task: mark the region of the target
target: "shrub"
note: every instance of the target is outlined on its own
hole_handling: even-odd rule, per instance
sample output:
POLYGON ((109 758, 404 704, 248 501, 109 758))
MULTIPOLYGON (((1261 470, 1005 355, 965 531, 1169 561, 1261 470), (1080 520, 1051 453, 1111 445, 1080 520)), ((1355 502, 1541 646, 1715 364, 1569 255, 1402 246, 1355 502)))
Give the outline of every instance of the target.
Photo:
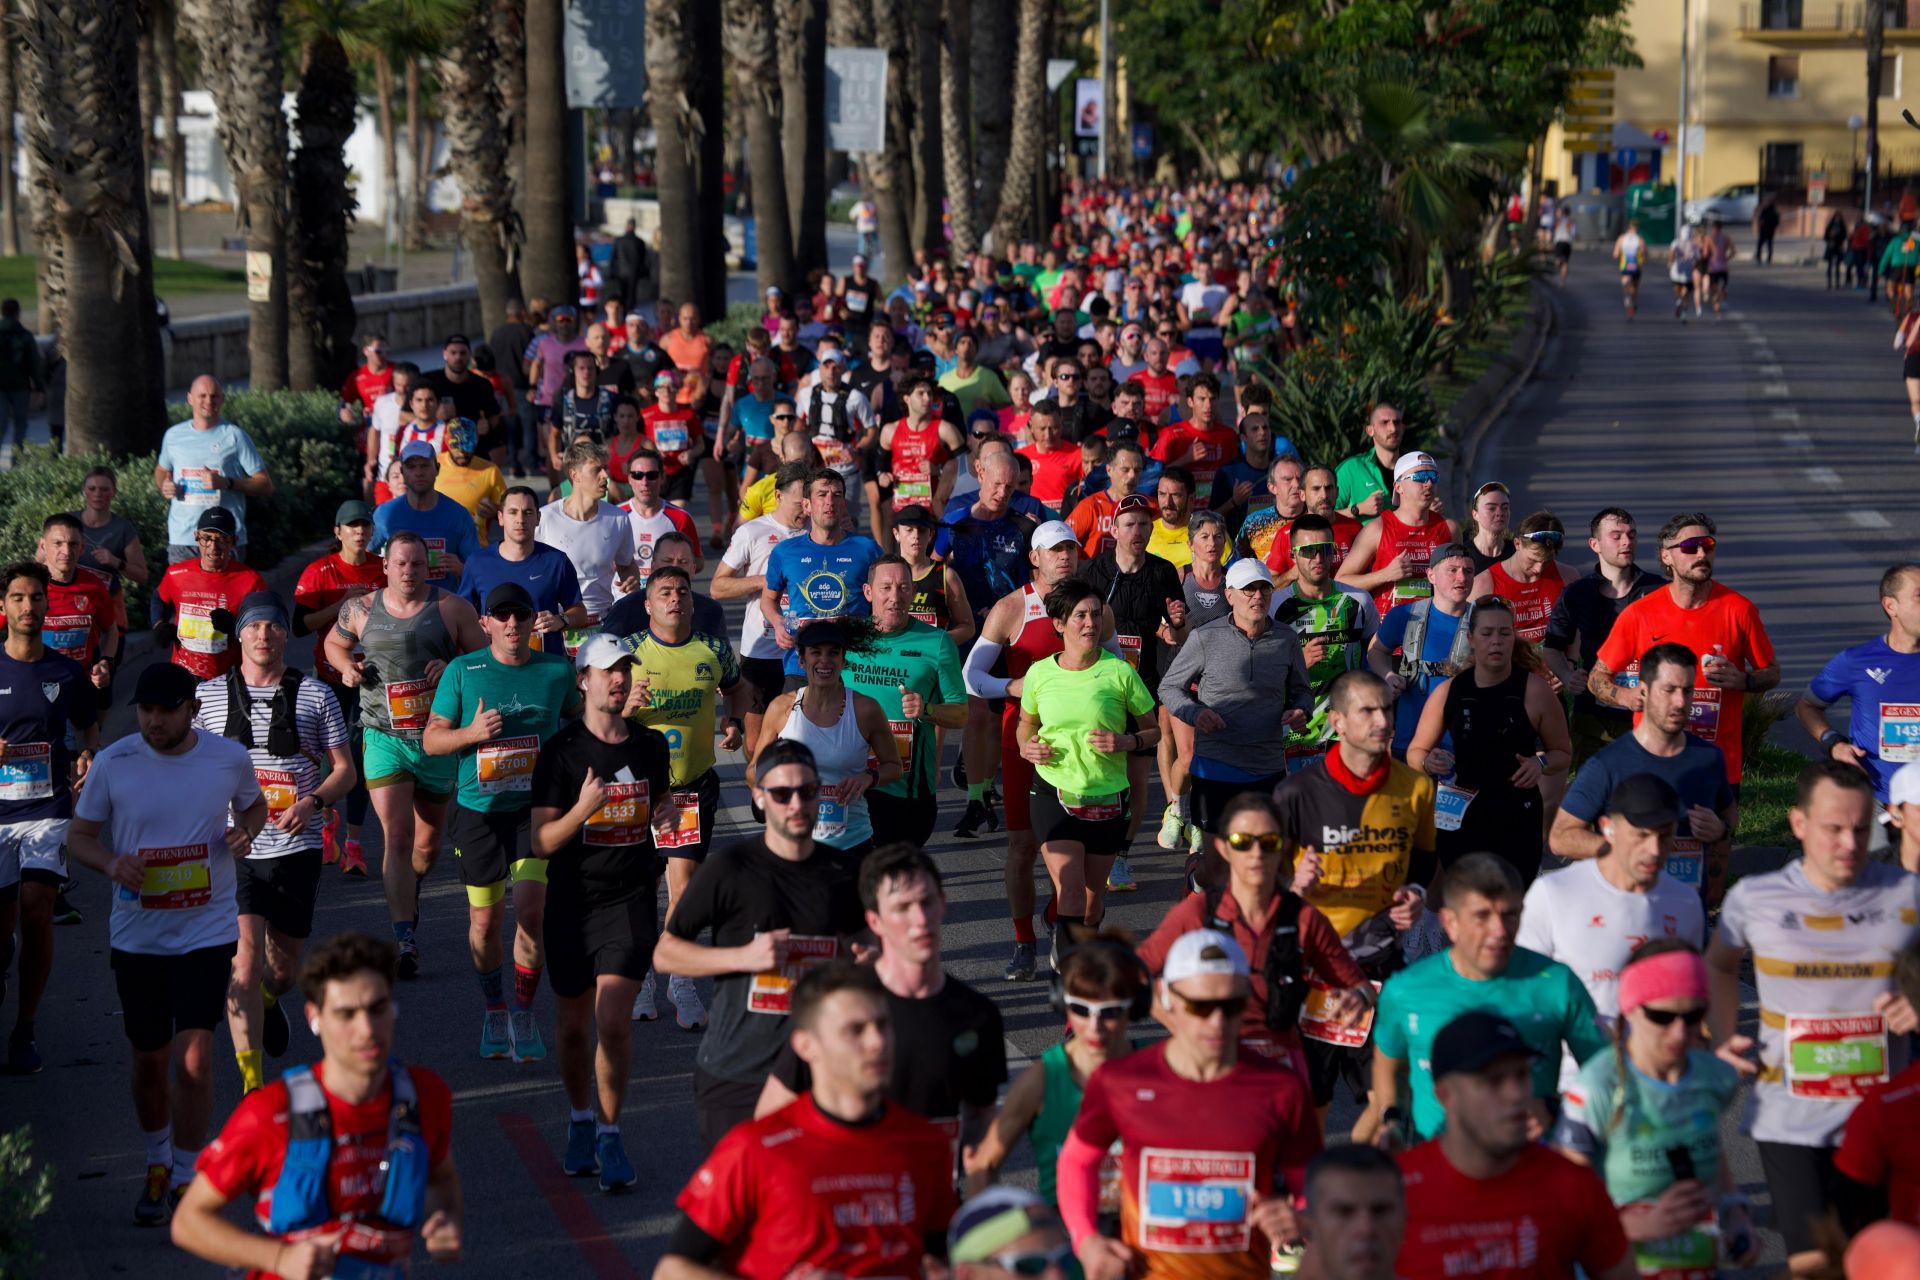
POLYGON ((705 330, 713 339, 716 344, 725 343, 738 351, 742 349, 747 331, 760 320, 765 310, 758 301, 732 303, 723 317, 705 326, 705 330))
POLYGON ((1364 441, 1362 429, 1373 407, 1385 401, 1401 409, 1406 427, 1405 448, 1420 447, 1438 424, 1439 414, 1428 385, 1428 375, 1451 347, 1451 329, 1426 302, 1403 303, 1384 296, 1365 309, 1356 311, 1339 345, 1319 336, 1277 369, 1265 365, 1259 373, 1275 387, 1273 414, 1277 431, 1287 436, 1309 463, 1335 463, 1359 449, 1364 441))
POLYGON ((0 1135, 0 1276, 31 1275, 42 1259, 33 1245, 33 1222, 50 1209, 52 1173, 50 1166, 34 1167, 30 1128, 24 1127, 0 1135))

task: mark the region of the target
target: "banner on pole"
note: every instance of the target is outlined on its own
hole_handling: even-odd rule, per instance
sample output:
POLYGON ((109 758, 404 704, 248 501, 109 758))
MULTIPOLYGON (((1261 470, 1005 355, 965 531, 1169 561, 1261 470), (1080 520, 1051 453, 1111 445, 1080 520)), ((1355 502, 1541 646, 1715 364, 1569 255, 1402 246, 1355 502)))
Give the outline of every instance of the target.
POLYGON ((827 146, 841 152, 881 152, 886 144, 886 87, 888 55, 885 49, 829 48, 826 52, 826 104, 827 146))
POLYGON ((563 45, 565 61, 567 106, 572 109, 595 108, 638 108, 644 106, 646 83, 644 52, 645 0, 570 0, 565 9, 563 45))
POLYGON ((1081 78, 1076 81, 1075 94, 1074 133, 1077 138, 1100 138, 1104 133, 1104 101, 1101 81, 1096 78, 1081 78))

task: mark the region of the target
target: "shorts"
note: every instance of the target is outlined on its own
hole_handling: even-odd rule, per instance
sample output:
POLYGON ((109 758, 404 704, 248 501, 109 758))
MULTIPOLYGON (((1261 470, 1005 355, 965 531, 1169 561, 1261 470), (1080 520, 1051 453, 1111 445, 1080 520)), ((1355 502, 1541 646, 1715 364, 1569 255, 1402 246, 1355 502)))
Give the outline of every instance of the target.
POLYGON ((1816 1227, 1832 1212, 1837 1213, 1842 1229, 1854 1232, 1880 1214, 1879 1193, 1858 1185, 1835 1168, 1835 1149, 1766 1141, 1755 1141, 1774 1210, 1774 1228, 1782 1234, 1788 1256, 1817 1250, 1816 1227))
POLYGON ((155 1052, 166 1048, 177 1035, 188 1031, 210 1031, 223 1020, 236 943, 226 943, 178 954, 143 954, 111 950, 110 960, 121 1005, 125 1034, 135 1052, 155 1052))
POLYGON ((1576 709, 1570 718, 1570 729, 1573 765, 1577 767, 1588 760, 1601 749, 1631 732, 1632 718, 1630 714, 1614 714, 1576 709))
POLYGON ((1693 287, 1691 275, 1677 276, 1670 273, 1669 279, 1673 285, 1684 293, 1690 293, 1693 287))
POLYGON ((1029 806, 1029 795, 1036 778, 1033 765, 1020 754, 1015 732, 1019 714, 1019 702, 1009 699, 1002 714, 1001 743, 1001 768, 1006 827, 1009 832, 1026 832, 1034 829, 1029 806))
POLYGON ((1038 844, 1044 846, 1050 843, 1073 842, 1081 844, 1088 856, 1109 857, 1126 852, 1130 811, 1129 791, 1123 788, 1117 795, 1118 812, 1116 816, 1094 819, 1078 816, 1067 811, 1060 797, 1060 790, 1036 774, 1027 793, 1032 829, 1038 844))
POLYGON ((47 818, 0 824, 0 890, 24 882, 38 883, 58 887, 66 878, 68 869, 65 846, 70 819, 47 818))
POLYGON ((1905 355, 1903 361, 1903 378, 1909 380, 1920 379, 1920 350, 1905 355))
POLYGON ((732 1128, 753 1118, 763 1087, 764 1080, 741 1082, 717 1077, 696 1062, 693 1074, 693 1085, 699 1133, 704 1149, 709 1153, 732 1128))
POLYGON ((663 496, 671 501, 686 502, 692 498, 696 468, 691 458, 681 471, 668 473, 665 477, 663 487, 663 496))
POLYGON ((1554 241, 1553 246, 1553 251, 1556 258, 1562 261, 1570 260, 1573 250, 1572 242, 1562 241, 1554 241))
POLYGON ((742 675, 749 687, 750 701, 747 709, 755 714, 763 715, 771 704, 785 689, 785 672, 782 658, 757 658, 749 657, 741 660, 742 675))
POLYGON ((1913 282, 1915 270, 1912 265, 1897 265, 1890 268, 1882 274, 1883 278, 1894 284, 1909 284, 1913 282))
POLYGON ((321 850, 305 849, 269 858, 235 858, 237 908, 239 915, 262 917, 270 928, 287 937, 302 939, 310 937, 321 871, 321 850))
POLYGON ((1637 286, 1641 282, 1642 271, 1638 268, 1632 269, 1624 269, 1619 273, 1624 281, 1630 281, 1637 286))
POLYGON ((870 789, 866 797, 876 845, 903 841, 924 848, 931 837, 938 818, 938 805, 935 797, 930 795, 915 799, 870 789))
POLYGON ((1253 792, 1263 796, 1271 796, 1274 788, 1286 778, 1285 772, 1249 780, 1207 779, 1190 773, 1190 810, 1193 822, 1203 833, 1217 834, 1227 805, 1236 797, 1245 792, 1253 792))
MULTIPOLYGON (((1337 1084, 1344 1079, 1352 1097, 1363 1105, 1369 1096, 1374 1050, 1372 1039, 1359 1046, 1332 1045, 1301 1036, 1301 1045, 1317 1107, 1326 1107, 1333 1101, 1337 1084)), ((1361 966, 1368 980, 1383 982, 1404 965, 1400 939, 1396 939, 1386 950, 1371 957, 1361 966)))
POLYGON ((1710 285, 1726 286, 1730 274, 1725 270, 1719 271, 1709 271, 1707 274, 1710 285))
POLYGON ((689 785, 673 787, 674 791, 693 790, 698 794, 699 822, 699 835, 696 842, 676 847, 657 847, 661 867, 669 859, 683 859, 698 863, 703 860, 712 843, 720 794, 720 783, 716 771, 709 769, 689 785))
POLYGON ((658 932, 658 903, 654 888, 623 902, 604 904, 575 903, 550 892, 546 916, 545 944, 547 971, 555 996, 574 999, 592 992, 597 976, 615 976, 640 981, 649 973, 658 932))
POLYGON ((411 782, 418 797, 432 801, 444 801, 453 794, 457 780, 458 762, 455 756, 428 756, 420 743, 365 725, 363 731, 364 776, 369 790, 411 782))
POLYGON ((447 829, 470 905, 478 907, 496 906, 504 899, 509 875, 514 883, 531 882, 546 885, 548 861, 520 851, 529 820, 529 811, 475 811, 455 803, 447 829))

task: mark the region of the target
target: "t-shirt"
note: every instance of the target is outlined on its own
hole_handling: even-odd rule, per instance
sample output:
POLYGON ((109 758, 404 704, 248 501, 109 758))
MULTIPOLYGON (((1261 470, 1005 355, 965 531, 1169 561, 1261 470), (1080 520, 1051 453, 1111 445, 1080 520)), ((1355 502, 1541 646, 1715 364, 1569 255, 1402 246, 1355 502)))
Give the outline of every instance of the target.
MULTIPOLYGON (((1671 587, 1648 594, 1623 610, 1596 658, 1617 676, 1631 675, 1636 684, 1639 657, 1656 643, 1675 642, 1686 645, 1700 660, 1718 651, 1738 670, 1754 670, 1770 666, 1776 658, 1758 610, 1747 597, 1714 582, 1704 604, 1688 611, 1675 606, 1671 587)), ((1688 731, 1720 747, 1726 757, 1729 782, 1739 784, 1742 774, 1741 724, 1743 696, 1738 688, 1726 689, 1707 683, 1703 674, 1696 677, 1688 731)))
POLYGON ((657 731, 633 725, 622 743, 605 743, 577 719, 552 736, 534 766, 532 806, 569 811, 578 803, 586 771, 591 768, 606 790, 606 798, 567 845, 547 861, 549 903, 557 901, 586 909, 653 897, 656 890, 657 860, 651 826, 655 810, 665 803, 669 766, 667 743, 657 731))
POLYGON ((1194 509, 1209 509, 1216 472, 1239 455, 1240 441, 1238 433, 1217 421, 1203 427, 1191 422, 1181 422, 1163 432, 1153 446, 1151 453, 1154 458, 1170 465, 1191 454, 1183 464, 1193 475, 1195 480, 1194 509))
POLYGON ((223 674, 240 660, 228 629, 237 623, 233 617, 246 594, 269 590, 265 581, 255 570, 234 560, 219 574, 204 572, 197 558, 172 564, 163 574, 156 592, 160 599, 173 606, 176 614, 171 660, 204 680, 223 674))
POLYGON ((1491 1179, 1476 1179, 1454 1169, 1437 1140, 1416 1146, 1398 1157, 1405 1185, 1406 1225, 1395 1273, 1407 1280, 1449 1280, 1464 1276, 1497 1280, 1556 1280, 1573 1275, 1575 1265, 1595 1276, 1617 1265, 1629 1247, 1616 1209, 1599 1174, 1542 1145, 1523 1148, 1514 1167, 1491 1179))
POLYGON ((6 760, 0 763, 0 823, 69 818, 73 812, 70 780, 74 754, 68 749, 69 729, 83 731, 97 723, 98 701, 86 671, 71 659, 49 649, 33 663, 16 659, 0 648, 0 740, 6 743, 6 760))
POLYGON ((502 714, 502 731, 498 737, 458 751, 457 803, 462 807, 479 812, 520 812, 531 805, 534 768, 544 743, 557 731, 562 715, 577 712, 580 700, 572 663, 558 655, 533 651, 522 665, 503 664, 489 648, 449 661, 435 690, 429 715, 443 718, 456 728, 467 727, 483 703, 502 714))
POLYGON ((902 719, 902 685, 920 695, 927 705, 965 705, 967 697, 958 650, 947 631, 910 618, 902 630, 889 634, 876 633, 867 648, 846 653, 844 679, 846 687, 875 699, 888 719, 904 768, 903 778, 876 788, 879 792, 905 798, 925 798, 930 804, 937 789, 938 757, 934 724, 924 713, 916 722, 902 719))
MULTIPOLYGON (((96 550, 103 547, 119 560, 124 561, 128 548, 141 538, 138 527, 126 517, 118 514, 111 514, 104 525, 96 529, 82 521, 83 551, 82 564, 108 575, 118 587, 123 574, 121 568, 109 569, 94 559, 96 550)), ((71 512, 77 519, 81 518, 81 512, 71 512)))
POLYGON ((677 532, 687 537, 697 551, 700 545, 697 527, 691 515, 681 508, 670 503, 664 503, 659 511, 650 516, 640 511, 630 499, 619 507, 625 513, 631 526, 635 560, 642 592, 651 569, 655 540, 667 534, 677 532))
POLYGON ((47 605, 40 638, 45 645, 89 670, 101 652, 103 643, 115 627, 120 610, 115 581, 102 572, 78 565, 72 580, 66 583, 50 581, 47 588, 47 605))
POLYGON ((395 533, 405 530, 419 534, 425 540, 428 557, 428 580, 449 589, 457 584, 458 579, 441 560, 444 553, 451 553, 459 557, 463 565, 479 550, 481 545, 472 513, 455 499, 436 494, 433 506, 423 510, 414 507, 404 493, 375 508, 369 550, 379 554, 395 533))
POLYGON ((1302 1194, 1306 1166, 1323 1144, 1307 1084, 1294 1072, 1251 1054, 1242 1054, 1228 1073, 1207 1083, 1178 1077, 1166 1062, 1166 1041, 1104 1063, 1088 1078, 1073 1134, 1103 1152, 1117 1139, 1123 1143, 1121 1238, 1145 1254, 1145 1276, 1172 1280, 1267 1280, 1271 1245, 1246 1219, 1252 1195, 1302 1194))
POLYGON ((1920 1227, 1920 1148, 1912 1142, 1912 1135, 1920 1132, 1920 1067, 1910 1067, 1885 1085, 1867 1092, 1848 1119, 1835 1163, 1840 1172, 1865 1185, 1886 1187, 1889 1197, 1889 1216, 1896 1220, 1920 1227))
MULTIPOLYGON (((386 585, 384 562, 378 557, 368 556, 360 566, 349 565, 337 552, 310 563, 303 571, 293 593, 296 614, 312 613, 345 600, 349 586, 362 585, 377 591, 386 585)), ((340 674, 325 656, 324 630, 313 648, 314 675, 330 684, 340 684, 340 674)))
POLYGON ((1143 717, 1154 708, 1154 698, 1134 667, 1102 648, 1091 666, 1074 672, 1060 666, 1057 654, 1035 662, 1025 673, 1020 705, 1022 713, 1037 717, 1041 725, 1035 736, 1054 749, 1051 761, 1033 767, 1041 779, 1066 794, 1091 798, 1113 796, 1127 788, 1126 753, 1097 750, 1089 746, 1088 734, 1098 729, 1127 733, 1128 716, 1143 717))
POLYGON ((1884 636, 1844 650, 1832 658, 1808 686, 1811 696, 1828 705, 1843 698, 1851 700, 1848 740, 1868 754, 1865 763, 1874 780, 1879 802, 1886 804, 1891 776, 1903 764, 1920 759, 1920 654, 1903 654, 1892 649, 1884 636))
POLYGON ((1114 615, 1116 630, 1114 638, 1122 657, 1137 670, 1150 691, 1156 689, 1173 651, 1157 634, 1167 615, 1167 601, 1184 600, 1180 573, 1169 562, 1149 553, 1135 571, 1121 571, 1113 548, 1109 547, 1081 566, 1076 575, 1099 591, 1114 615))
POLYGON ((774 855, 760 838, 753 838, 712 850, 698 866, 665 927, 670 934, 691 941, 710 928, 714 947, 744 946, 759 933, 784 928, 790 930, 788 964, 769 972, 722 974, 715 978, 708 1033, 701 1038, 697 1060, 702 1069, 722 1079, 759 1085, 787 1042, 790 989, 804 973, 841 955, 841 940, 866 928, 858 890, 859 861, 836 848, 816 843, 806 861, 793 861, 774 855))
POLYGON ((1351 511, 1376 492, 1391 492, 1391 465, 1382 467, 1374 449, 1370 447, 1364 451, 1341 461, 1336 470, 1336 509, 1343 511, 1351 511))
POLYGON ((454 462, 450 454, 442 453, 439 458, 439 469, 435 483, 436 491, 460 504, 465 509, 475 525, 480 547, 490 546, 496 539, 498 527, 492 518, 482 519, 478 509, 481 501, 491 501, 497 509, 504 499, 506 484, 498 466, 482 457, 471 457, 465 467, 454 462))
POLYGON ((887 1105, 877 1121, 848 1126, 820 1111, 809 1094, 765 1117, 737 1125, 717 1145, 675 1200, 692 1224, 726 1247, 713 1265, 744 1280, 782 1280, 791 1274, 829 1273, 849 1278, 917 1276, 928 1243, 939 1240, 956 1208, 950 1145, 940 1128, 896 1105, 887 1105))
MULTIPOLYGON (((496 586, 511 582, 523 586, 532 598, 536 612, 563 613, 583 600, 578 577, 570 558, 555 548, 537 540, 524 560, 507 561, 502 554, 500 544, 483 548, 465 563, 456 594, 467 600, 477 612, 483 612, 486 598, 496 586)), ((534 636, 535 647, 545 649, 550 639, 544 634, 534 636)), ((554 637, 552 651, 559 652, 562 642, 554 637)))
POLYGON ((1289 757, 1309 756, 1323 751, 1334 738, 1328 719, 1332 683, 1343 673, 1362 668, 1367 647, 1378 627, 1378 615, 1369 592, 1336 582, 1327 597, 1310 601, 1299 594, 1295 584, 1275 592, 1271 612, 1276 622, 1293 628, 1303 648, 1315 638, 1325 637, 1328 642, 1324 656, 1306 670, 1315 703, 1305 729, 1287 734, 1289 757))
MULTIPOLYGON (((736 529, 721 562, 743 577, 764 577, 773 548, 782 540, 804 531, 783 524, 770 514, 749 520, 736 529)), ((743 658, 767 659, 778 658, 781 654, 756 599, 748 598, 744 611, 739 651, 743 658)))
POLYGON ((168 955, 235 943, 238 936, 235 867, 225 839, 229 812, 244 812, 262 798, 248 752, 233 741, 195 730, 192 744, 175 756, 155 752, 138 732, 119 739, 98 752, 74 808, 75 818, 102 824, 102 842, 114 855, 139 857, 145 868, 143 886, 136 891, 111 883, 110 947, 121 952, 168 955))
POLYGON ((1082 453, 1076 445, 1065 445, 1052 451, 1042 452, 1030 444, 1019 449, 1016 453, 1032 462, 1033 477, 1030 489, 1032 496, 1055 511, 1063 510, 1067 495, 1083 480, 1085 472, 1082 453))
POLYGON ((974 516, 970 497, 954 498, 943 517, 944 527, 936 534, 934 555, 955 571, 965 591, 977 628, 995 603, 1026 585, 1031 579, 1031 563, 1028 557, 1029 539, 1041 516, 1024 514, 1010 507, 1006 514, 994 520, 974 516))
MULTIPOLYGON (((1577 644, 1580 670, 1590 670, 1599 649, 1606 641, 1619 614, 1632 602, 1666 585, 1666 579, 1644 570, 1636 570, 1637 576, 1624 598, 1615 598, 1607 593, 1605 578, 1597 568, 1568 582, 1550 611, 1543 645, 1568 655, 1577 644)), ((1573 708, 1577 714, 1625 718, 1625 712, 1597 703, 1589 692, 1577 694, 1573 708)))
POLYGON ((1509 1019, 1539 1055, 1532 1068, 1535 1097, 1557 1097, 1561 1044, 1566 1043, 1582 1063, 1612 1045, 1597 1021, 1593 999, 1569 966, 1516 946, 1503 973, 1481 982, 1460 975, 1450 949, 1425 957, 1390 978, 1383 987, 1374 1025, 1378 1051, 1408 1064, 1412 1090, 1413 1129, 1420 1137, 1436 1136, 1444 1126, 1445 1114, 1434 1092, 1429 1055, 1435 1036, 1458 1016, 1471 1011, 1493 1011, 1509 1019))
MULTIPOLYGON (((321 823, 311 818, 300 834, 288 835, 271 822, 301 798, 316 791, 324 778, 319 763, 332 749, 348 745, 347 721, 338 700, 321 681, 304 675, 299 682, 294 704, 294 719, 300 750, 290 757, 276 757, 268 749, 272 704, 279 692, 279 683, 264 687, 246 686, 253 743, 250 755, 257 780, 269 803, 269 821, 256 838, 248 855, 251 860, 275 858, 300 850, 322 847, 321 823)), ((193 723, 209 734, 227 737, 229 692, 227 678, 204 682, 196 692, 200 706, 193 723)))
MULTIPOLYGON (((1149 553, 1167 561, 1179 569, 1186 569, 1192 562, 1189 527, 1184 525, 1177 527, 1170 526, 1163 520, 1156 520, 1152 526, 1146 549, 1149 553)), ((1230 548, 1223 548, 1223 564, 1225 555, 1230 554, 1230 548)))
MULTIPOLYGON (((637 591, 619 599, 601 619, 599 630, 621 640, 639 634, 649 628, 647 598, 644 592, 637 591)), ((704 593, 696 590, 692 592, 691 612, 693 631, 719 637, 727 632, 727 622, 723 606, 704 593)), ((569 632, 569 643, 578 644, 573 638, 577 633, 569 632)), ((749 608, 757 612, 757 604, 749 604, 749 608)))
POLYGON ((456 383, 445 367, 424 374, 421 380, 423 384, 432 388, 441 399, 453 399, 457 414, 474 421, 481 432, 487 431, 489 419, 500 413, 500 402, 490 383, 483 374, 471 370, 456 383))
MULTIPOLYGON (((797 633, 803 623, 810 620, 872 614, 863 590, 872 564, 882 553, 877 543, 863 535, 850 535, 833 544, 818 543, 810 532, 779 541, 768 557, 765 586, 779 594, 782 614, 790 632, 797 633)), ((784 668, 787 675, 801 675, 797 649, 785 651, 784 668)))
POLYGON ((939 384, 943 389, 952 392, 959 400, 963 415, 970 417, 976 408, 998 409, 1011 403, 1008 391, 997 372, 984 366, 977 366, 971 376, 963 377, 955 369, 940 376, 939 384))
POLYGON ((678 645, 663 640, 649 628, 623 640, 626 648, 636 656, 634 680, 648 683, 649 705, 633 714, 634 721, 661 731, 670 753, 672 784, 679 787, 695 783, 714 766, 715 696, 737 686, 741 672, 733 649, 723 635, 696 630, 678 645))
POLYGON ((197 429, 191 421, 176 424, 166 431, 155 464, 171 471, 176 493, 168 508, 168 542, 173 545, 194 546, 197 521, 206 509, 219 505, 233 514, 238 528, 237 544, 247 546, 246 496, 231 488, 214 489, 212 477, 216 474, 232 479, 246 478, 264 470, 264 463, 250 435, 243 428, 223 421, 206 430, 197 429))
MULTIPOLYGON (((1435 686, 1451 676, 1446 667, 1464 614, 1451 616, 1429 602, 1415 602, 1393 607, 1382 620, 1377 635, 1380 643, 1391 653, 1402 649, 1413 609, 1425 605, 1428 619, 1420 654, 1413 659, 1417 665, 1407 687, 1395 700, 1395 731, 1391 751, 1396 758, 1403 758, 1415 732, 1426 700, 1435 686)), ((1396 666, 1405 673, 1405 665, 1396 666)))
POLYGON ((553 501, 540 510, 540 540, 564 553, 572 563, 587 611, 595 617, 604 616, 614 599, 614 578, 617 565, 634 565, 634 552, 628 515, 609 503, 599 501, 590 520, 580 521, 567 514, 562 501, 553 501))
POLYGON ((1720 749, 1689 734, 1683 735, 1683 750, 1677 756, 1663 757, 1650 752, 1630 733, 1607 745, 1581 765, 1562 802, 1563 810, 1584 822, 1597 823, 1618 783, 1638 774, 1654 774, 1672 785, 1680 798, 1683 812, 1676 834, 1675 846, 1666 873, 1682 884, 1698 890, 1704 881, 1704 846, 1691 832, 1690 820, 1683 815, 1692 805, 1702 805, 1717 813, 1725 813, 1735 802, 1720 749))

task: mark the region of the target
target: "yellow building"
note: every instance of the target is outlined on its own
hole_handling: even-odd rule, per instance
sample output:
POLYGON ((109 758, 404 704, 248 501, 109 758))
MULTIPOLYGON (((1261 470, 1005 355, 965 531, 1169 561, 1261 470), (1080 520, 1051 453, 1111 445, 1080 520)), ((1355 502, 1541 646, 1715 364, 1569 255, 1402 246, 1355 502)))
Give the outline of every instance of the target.
MULTIPOLYGON (((1799 194, 1822 173, 1831 192, 1851 191, 1864 161, 1866 94, 1866 0, 1632 0, 1627 14, 1632 41, 1645 66, 1612 72, 1610 102, 1604 75, 1584 83, 1594 86, 1574 108, 1573 136, 1559 125, 1550 133, 1544 173, 1564 192, 1604 185, 1619 190, 1627 178, 1672 180, 1679 138, 1683 46, 1687 64, 1687 163, 1682 197, 1696 199, 1742 183, 1799 194), (1600 155, 1595 140, 1610 108, 1613 146, 1634 151, 1631 157, 1600 155)), ((1920 137, 1901 120, 1900 110, 1920 74, 1920 0, 1887 0, 1880 112, 1880 174, 1920 175, 1920 137)))

